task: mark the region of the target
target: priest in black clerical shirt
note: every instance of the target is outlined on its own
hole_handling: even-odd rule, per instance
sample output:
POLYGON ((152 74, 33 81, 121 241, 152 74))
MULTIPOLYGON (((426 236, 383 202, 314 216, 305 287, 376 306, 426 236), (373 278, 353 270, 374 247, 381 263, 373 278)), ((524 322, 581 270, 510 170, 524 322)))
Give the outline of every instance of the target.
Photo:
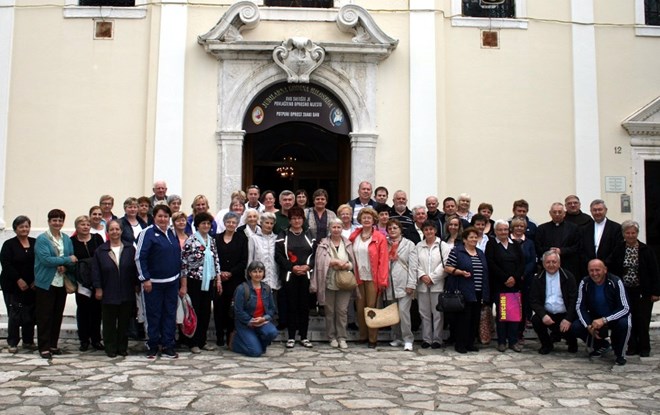
POLYGON ((535 242, 536 253, 539 259, 545 251, 552 250, 561 256, 562 267, 572 273, 579 282, 582 277, 580 270, 580 234, 577 226, 565 220, 566 212, 564 204, 557 202, 552 204, 549 212, 552 220, 538 226, 535 242))

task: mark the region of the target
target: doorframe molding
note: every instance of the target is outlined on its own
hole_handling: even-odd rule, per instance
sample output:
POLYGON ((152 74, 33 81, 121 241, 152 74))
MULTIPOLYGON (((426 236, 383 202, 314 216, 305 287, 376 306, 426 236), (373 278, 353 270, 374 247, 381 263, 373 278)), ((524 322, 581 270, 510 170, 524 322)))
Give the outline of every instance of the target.
MULTIPOLYGON (((257 95, 266 88, 276 83, 288 81, 317 84, 324 87, 336 96, 346 110, 353 129, 349 135, 351 146, 351 188, 356 188, 361 181, 375 182, 376 144, 378 140, 377 117, 377 68, 380 61, 388 58, 398 45, 398 40, 391 38, 383 32, 366 9, 353 4, 348 4, 339 9, 334 19, 339 32, 352 34, 352 38, 343 42, 315 42, 310 39, 290 38, 286 40, 260 41, 244 40, 241 32, 245 30, 256 30, 261 19, 259 7, 252 2, 242 1, 231 6, 214 27, 205 34, 198 37, 198 42, 218 63, 218 115, 216 133, 218 147, 217 168, 217 205, 222 206, 228 205, 231 193, 237 189, 242 188, 244 131, 243 122, 248 106, 257 95), (306 40, 321 48, 325 54, 322 63, 301 77, 293 79, 282 66, 282 62, 275 62, 276 50, 291 44, 306 44, 306 40)), ((295 25, 290 25, 290 30, 295 31, 295 25)))

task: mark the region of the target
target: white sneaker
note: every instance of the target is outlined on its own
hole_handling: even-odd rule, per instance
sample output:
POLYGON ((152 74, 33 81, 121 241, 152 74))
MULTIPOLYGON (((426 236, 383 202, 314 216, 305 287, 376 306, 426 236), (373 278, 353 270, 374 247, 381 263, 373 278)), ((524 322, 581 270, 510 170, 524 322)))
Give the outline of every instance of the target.
POLYGON ((340 339, 339 342, 339 348, 342 349, 347 349, 348 347, 346 340, 342 339, 340 339))
POLYGON ((330 344, 330 345, 332 348, 336 348, 339 347, 339 344, 337 340, 335 339, 331 339, 330 344))
POLYGON ((393 347, 400 347, 404 344, 402 340, 397 339, 392 341, 388 344, 393 347))
POLYGON ((201 349, 199 347, 195 346, 191 348, 190 349, 191 353, 195 354, 199 354, 201 353, 201 349))
POLYGON ((411 343, 405 343, 404 347, 404 351, 413 351, 413 344, 411 343))

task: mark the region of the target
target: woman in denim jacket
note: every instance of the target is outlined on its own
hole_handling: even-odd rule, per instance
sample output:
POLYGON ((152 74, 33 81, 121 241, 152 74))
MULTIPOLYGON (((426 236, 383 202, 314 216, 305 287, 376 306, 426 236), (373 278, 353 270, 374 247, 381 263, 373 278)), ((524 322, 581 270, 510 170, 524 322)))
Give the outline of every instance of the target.
POLYGON ((276 311, 271 288, 262 281, 265 275, 265 265, 258 261, 253 261, 248 265, 247 272, 250 280, 239 285, 236 289, 234 295, 235 334, 229 345, 230 349, 237 353, 252 357, 258 357, 265 353, 267 347, 278 336, 278 329, 271 323, 276 311))

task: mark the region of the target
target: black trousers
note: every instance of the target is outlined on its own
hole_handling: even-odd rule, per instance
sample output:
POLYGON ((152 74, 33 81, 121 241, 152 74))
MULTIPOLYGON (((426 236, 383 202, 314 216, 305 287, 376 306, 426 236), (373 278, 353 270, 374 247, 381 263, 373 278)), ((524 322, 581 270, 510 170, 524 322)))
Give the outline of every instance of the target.
POLYGON ((291 274, 288 281, 286 281, 283 288, 286 292, 288 332, 288 339, 295 339, 297 331, 301 339, 306 339, 307 337, 309 322, 309 305, 308 301, 309 289, 309 280, 306 275, 299 276, 291 274))
POLYGON ((132 311, 136 305, 132 302, 126 302, 119 304, 102 304, 103 338, 106 353, 115 353, 126 352, 128 348, 128 336, 127 332, 132 311))
POLYGON ((36 288, 36 314, 38 334, 38 348, 40 352, 47 352, 58 347, 59 337, 67 295, 65 288, 50 286, 48 290, 36 288))
POLYGON ((98 343, 101 339, 101 331, 102 311, 101 302, 94 297, 94 293, 92 289, 92 297, 85 296, 79 293, 75 293, 76 304, 77 304, 76 316, 79 340, 81 344, 98 343))
POLYGON ((629 349, 639 352, 650 352, 650 339, 649 330, 652 313, 653 303, 649 295, 643 294, 641 288, 638 287, 634 288, 626 287, 625 290, 630 309, 632 325, 631 335, 628 344, 629 349))
POLYGON ((215 285, 212 280, 208 291, 202 291, 202 281, 188 277, 187 282, 187 288, 197 319, 197 326, 194 335, 188 342, 189 346, 202 348, 207 343, 207 333, 210 321, 211 311, 211 306, 214 295, 215 285))
POLYGON ((35 322, 35 300, 34 293, 26 293, 31 295, 25 295, 25 292, 17 292, 13 293, 8 293, 9 301, 7 305, 8 317, 8 331, 7 342, 9 346, 17 347, 22 335, 23 345, 34 344, 35 322))
POLYGON ((452 326, 454 329, 456 347, 469 348, 474 346, 475 336, 479 329, 481 305, 480 301, 474 302, 466 302, 463 312, 453 313, 454 317, 452 321, 452 326))
POLYGON ((213 312, 216 336, 217 340, 224 338, 226 332, 228 341, 229 334, 234 330, 234 322, 230 315, 229 311, 236 286, 234 282, 230 280, 231 281, 223 283, 223 291, 221 295, 216 295, 213 299, 213 312))
POLYGON ((556 313, 558 314, 546 313, 555 323, 549 326, 543 323, 538 314, 534 314, 531 320, 534 330, 536 333, 542 346, 549 348, 553 346, 552 338, 559 336, 566 338, 568 346, 577 345, 577 340, 571 329, 564 333, 560 333, 560 323, 566 317, 566 313, 556 313))

